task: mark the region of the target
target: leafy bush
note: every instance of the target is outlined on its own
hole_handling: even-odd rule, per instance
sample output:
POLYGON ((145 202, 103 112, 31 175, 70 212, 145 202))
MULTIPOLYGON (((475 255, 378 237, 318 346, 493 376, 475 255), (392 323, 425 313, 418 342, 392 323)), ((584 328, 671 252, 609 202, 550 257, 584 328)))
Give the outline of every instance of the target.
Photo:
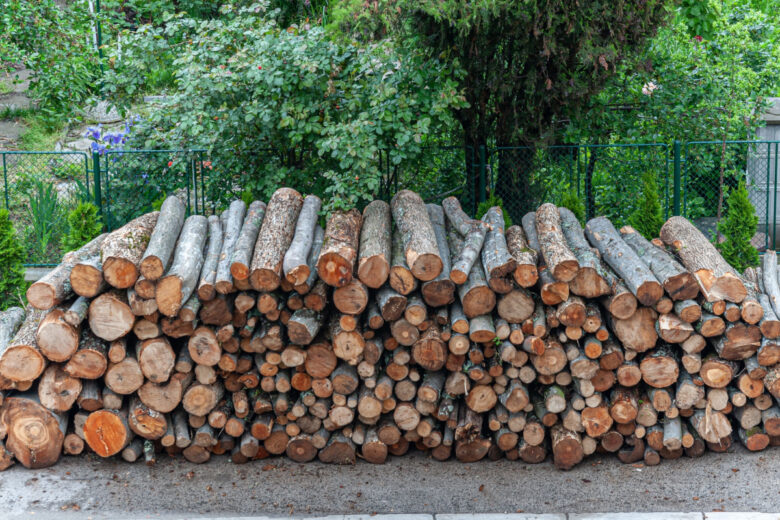
POLYGON ((475 218, 480 219, 484 216, 491 207, 497 206, 501 208, 504 217, 505 229, 508 229, 512 224, 511 218, 508 212, 504 210, 504 204, 501 198, 492 193, 491 193, 485 201, 479 203, 475 218))
POLYGON ((662 208, 659 199, 657 186, 653 172, 648 170, 643 174, 642 183, 643 187, 641 197, 638 207, 628 220, 629 224, 637 230, 641 235, 650 240, 657 237, 664 222, 662 208))
POLYGON ((585 205, 581 197, 577 195, 576 190, 569 188, 562 192, 557 203, 558 206, 568 208, 576 217, 580 224, 585 225, 586 211, 585 205))
POLYGON ((76 250, 97 236, 102 232, 103 226, 98 215, 98 208, 93 204, 86 202, 81 202, 72 210, 68 213, 67 220, 69 229, 68 234, 63 237, 62 242, 62 247, 67 251, 76 250))
POLYGON ((0 310, 19 304, 26 286, 24 279, 24 270, 23 266, 24 250, 21 244, 17 239, 7 210, 3 209, 0 212, 0 274, 0 310))
POLYGON ((731 190, 727 200, 728 205, 725 217, 718 224, 718 231, 726 238, 722 243, 716 244, 725 260, 736 269, 741 272, 748 267, 759 265, 759 257, 758 252, 751 242, 757 228, 758 218, 755 213, 755 209, 750 201, 748 191, 743 181, 736 188, 731 190))

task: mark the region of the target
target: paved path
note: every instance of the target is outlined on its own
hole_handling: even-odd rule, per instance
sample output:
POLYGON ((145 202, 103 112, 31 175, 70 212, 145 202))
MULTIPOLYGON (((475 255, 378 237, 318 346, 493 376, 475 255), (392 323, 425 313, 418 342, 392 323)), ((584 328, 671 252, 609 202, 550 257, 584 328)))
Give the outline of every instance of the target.
POLYGON ((418 454, 394 459, 381 466, 362 463, 344 468, 317 463, 299 464, 283 459, 272 459, 236 466, 221 456, 200 467, 179 459, 162 458, 155 467, 112 460, 99 460, 95 455, 63 458, 55 467, 34 471, 16 465, 0 475, 0 518, 46 518, 42 513, 56 511, 77 512, 95 520, 178 515, 238 516, 257 515, 273 516, 392 513, 592 513, 606 511, 780 511, 780 449, 750 454, 740 449, 737 454, 707 454, 704 458, 667 461, 656 467, 624 465, 612 457, 593 458, 569 472, 556 471, 550 462, 535 466, 507 460, 472 464, 434 461, 418 454))

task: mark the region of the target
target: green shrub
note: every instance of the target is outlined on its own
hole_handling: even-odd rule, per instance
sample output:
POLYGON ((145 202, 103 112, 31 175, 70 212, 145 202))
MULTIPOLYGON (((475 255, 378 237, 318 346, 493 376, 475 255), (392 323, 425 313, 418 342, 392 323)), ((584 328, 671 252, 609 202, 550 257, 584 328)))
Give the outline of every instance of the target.
POLYGON ((508 229, 512 224, 511 218, 508 213, 504 208, 504 204, 501 198, 492 193, 484 202, 479 203, 477 210, 476 218, 481 219, 484 215, 491 207, 496 206, 501 207, 505 223, 505 229, 508 229))
POLYGON ((647 170, 642 177, 643 187, 641 197, 636 210, 628 219, 629 224, 637 230, 642 235, 649 240, 657 237, 661 227, 664 223, 662 208, 660 202, 655 178, 652 171, 647 170))
POLYGON ((18 305, 23 296, 25 287, 23 262, 24 258, 24 250, 21 244, 17 239, 7 210, 3 209, 0 212, 0 274, 0 311, 14 305, 18 305))
POLYGON ((76 250, 97 236, 102 232, 103 226, 98 214, 98 208, 93 204, 86 202, 80 202, 74 209, 70 211, 67 217, 67 221, 69 230, 62 240, 62 247, 67 251, 76 250))
POLYGON ((586 218, 586 209, 583 200, 579 197, 574 189, 569 188, 561 194, 560 198, 557 204, 560 207, 564 207, 570 210, 577 218, 580 224, 584 225, 586 218))
POLYGON ((31 226, 29 230, 32 248, 37 261, 44 261, 48 258, 49 247, 60 223, 61 209, 58 203, 58 194, 53 184, 41 178, 31 178, 31 187, 28 193, 29 198, 28 215, 31 226))
POLYGON ((718 231, 726 238, 723 242, 716 245, 727 262, 736 269, 741 272, 748 267, 759 265, 759 257, 758 252, 751 242, 757 228, 758 219, 755 213, 755 209, 751 202, 744 182, 741 182, 738 187, 732 190, 727 199, 728 206, 725 217, 718 224, 718 231))

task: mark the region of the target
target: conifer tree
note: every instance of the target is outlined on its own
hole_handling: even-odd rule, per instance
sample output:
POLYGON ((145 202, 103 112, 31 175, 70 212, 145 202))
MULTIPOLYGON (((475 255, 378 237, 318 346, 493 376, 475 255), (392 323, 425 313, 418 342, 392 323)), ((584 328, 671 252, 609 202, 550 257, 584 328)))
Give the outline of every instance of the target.
POLYGON ((0 212, 0 310, 19 304, 25 287, 23 262, 24 258, 24 250, 16 235, 7 210, 3 209, 0 212))
POLYGON ((727 262, 740 272, 749 267, 759 265, 759 257, 757 249, 752 245, 751 241, 756 231, 758 222, 754 207, 750 201, 748 191, 743 180, 737 188, 731 190, 727 200, 727 209, 725 217, 718 224, 718 230, 726 240, 716 245, 727 262))
POLYGON ((662 208, 660 202, 655 177, 652 171, 648 170, 642 176, 643 188, 641 198, 638 207, 628 220, 629 224, 643 236, 649 240, 657 237, 661 227, 664 223, 662 208))

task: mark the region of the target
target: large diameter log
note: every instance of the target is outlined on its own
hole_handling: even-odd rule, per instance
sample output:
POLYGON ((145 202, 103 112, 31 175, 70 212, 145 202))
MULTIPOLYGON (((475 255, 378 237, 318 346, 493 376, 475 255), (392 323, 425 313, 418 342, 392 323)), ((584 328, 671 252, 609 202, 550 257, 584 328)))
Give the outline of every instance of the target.
POLYGON ((107 347, 104 341, 92 333, 90 329, 86 328, 82 330, 81 340, 78 349, 64 366, 64 371, 74 377, 85 379, 96 379, 102 377, 105 373, 108 365, 107 356, 107 347))
POLYGON ((531 287, 536 284, 538 277, 537 263, 538 261, 538 253, 531 248, 522 227, 518 225, 513 225, 506 230, 505 237, 508 250, 515 260, 516 266, 513 275, 516 283, 522 287, 531 287))
POLYGON ((303 204, 303 198, 296 190, 289 188, 280 188, 273 194, 268 203, 262 225, 259 232, 252 259, 249 279, 253 288, 260 291, 272 291, 279 287, 281 281, 283 258, 292 241, 299 213, 303 204))
POLYGON ((435 234, 440 257, 443 265, 442 272, 434 279, 423 283, 421 289, 422 296, 427 304, 433 307, 438 307, 452 303, 454 300, 455 284, 450 278, 451 264, 450 260, 451 256, 446 235, 444 213, 440 206, 433 204, 427 204, 426 206, 435 234))
POLYGON ((671 350, 665 347, 659 347, 644 357, 640 364, 640 369, 642 374, 642 378, 645 383, 654 388, 664 388, 673 384, 677 381, 679 373, 679 366, 676 359, 672 355, 671 350))
POLYGON ((134 284, 139 275, 139 268, 142 256, 145 251, 159 216, 159 212, 153 212, 138 217, 120 228, 111 232, 102 243, 100 253, 104 278, 111 286, 121 289, 126 289, 134 284))
POLYGON ((318 216, 322 203, 321 199, 314 195, 308 195, 304 200, 297 221, 292 241, 283 259, 283 270, 286 280, 294 285, 300 285, 306 281, 310 273, 310 268, 307 261, 309 253, 313 245, 314 234, 317 226, 318 216))
POLYGON ((414 276, 421 281, 427 281, 435 279, 443 270, 443 263, 440 257, 435 234, 424 204, 419 195, 409 190, 401 190, 393 198, 391 202, 392 213, 397 227, 401 234, 406 262, 414 276))
POLYGON ((513 256, 509 253, 505 237, 505 223, 503 213, 500 207, 494 206, 487 211, 481 220, 489 226, 485 238, 481 258, 490 287, 498 292, 507 292, 501 289, 508 284, 511 288, 511 283, 504 278, 513 273, 516 267, 516 262, 513 256))
POLYGON ((126 410, 109 410, 103 409, 91 413, 84 424, 84 434, 86 442, 95 453, 102 457, 110 457, 122 451, 132 440, 133 435, 128 423, 126 410))
POLYGON ((103 276, 101 256, 99 249, 94 256, 78 261, 73 267, 70 273, 70 283, 74 293, 87 298, 92 298, 103 292, 108 286, 103 276))
POLYGON ((578 260, 569 248, 568 244, 563 234, 560 215, 555 204, 545 203, 538 208, 535 215, 537 236, 541 252, 548 268, 555 279, 562 282, 571 282, 575 277, 580 267, 578 260))
POLYGON ((631 247, 624 242, 618 232, 606 217, 597 217, 588 221, 586 228, 586 235, 591 243, 596 247, 605 261, 622 279, 641 304, 650 306, 656 303, 663 295, 663 288, 652 272, 631 247))
POLYGON ((657 312, 648 307, 640 307, 628 319, 612 319, 612 328, 615 334, 624 347, 628 348, 637 352, 644 352, 655 347, 658 337, 656 326, 657 312))
POLYGON ((608 276, 602 263, 586 239, 579 221, 572 211, 564 207, 559 207, 558 211, 560 215, 563 233, 569 247, 579 262, 579 269, 575 277, 570 283, 570 288, 573 293, 588 298, 594 298, 610 294, 612 292, 608 276))
POLYGON ((660 231, 660 238, 675 251, 688 271, 696 277, 703 295, 708 302, 724 300, 739 304, 747 295, 747 291, 741 278, 736 272, 723 258, 711 242, 691 223, 683 217, 676 216, 670 218, 662 227, 660 231))
POLYGON ((202 417, 207 415, 211 410, 215 408, 224 394, 224 387, 220 381, 209 385, 198 383, 192 385, 186 390, 182 399, 182 406, 184 410, 193 415, 202 417))
POLYGON ((189 386, 193 379, 192 373, 188 374, 176 373, 170 377, 168 382, 164 384, 156 384, 149 381, 144 382, 137 391, 138 396, 143 404, 159 412, 166 413, 172 412, 181 402, 184 392, 189 386))
POLYGON ((63 370, 61 365, 50 365, 44 372, 38 384, 38 395, 41 404, 52 411, 59 412, 68 412, 74 404, 82 391, 82 383, 80 379, 71 376, 63 370))
POLYGON ((631 247, 650 269, 663 286, 665 291, 673 300, 677 301, 694 299, 698 295, 699 287, 695 277, 689 272, 666 251, 655 245, 646 239, 631 226, 625 226, 620 229, 623 240, 631 247))
POLYGON ((70 277, 73 268, 78 262, 94 257, 98 254, 107 234, 102 234, 75 251, 69 252, 64 255, 59 265, 50 271, 42 278, 31 285, 25 293, 29 304, 36 308, 46 310, 57 305, 73 295, 73 291, 70 277))
MULTIPOLYGON (((242 264, 246 269, 232 268, 233 257, 239 237, 242 233, 242 223, 256 221, 252 219, 244 219, 247 212, 246 204, 241 200, 234 200, 221 216, 221 221, 223 232, 223 239, 220 253, 218 259, 215 280, 215 290, 221 294, 226 294, 232 291, 234 287, 234 278, 245 280, 249 275, 249 262, 242 264)), ((255 239, 258 228, 253 228, 255 239)), ((254 242, 249 246, 251 251, 254 246, 254 242)), ((260 205, 263 202, 257 201, 260 205)))
POLYGON ((208 219, 208 241, 203 266, 201 270, 197 293, 198 298, 204 301, 208 301, 214 298, 216 294, 216 273, 223 242, 223 235, 222 222, 219 216, 215 215, 211 215, 208 219))
POLYGON ((23 466, 32 469, 36 469, 48 467, 56 463, 62 451, 63 442, 67 426, 67 415, 54 412, 46 408, 40 403, 37 395, 33 391, 12 396, 4 400, 1 419, 3 428, 7 433, 6 447, 23 466))
POLYGON ((392 222, 390 207, 385 201, 375 200, 365 207, 362 217, 362 225, 360 233, 357 275, 360 281, 372 289, 376 289, 382 286, 388 278, 390 269, 392 242, 391 234, 392 222))
POLYGON ((551 444, 555 465, 558 469, 569 470, 582 461, 584 455, 580 435, 576 432, 567 429, 560 425, 554 425, 550 432, 551 436, 551 444))
POLYGON ((322 245, 317 263, 317 271, 320 278, 329 285, 335 287, 341 287, 352 281, 359 251, 359 239, 362 222, 362 216, 358 211, 353 209, 348 212, 340 211, 335 211, 328 220, 322 245))
POLYGON ((126 291, 110 291, 100 295, 90 303, 89 312, 89 327, 95 335, 107 341, 113 341, 126 335, 131 331, 135 322, 135 317, 128 303, 126 291))
POLYGON ((65 311, 61 308, 55 308, 48 313, 40 322, 36 335, 36 340, 41 351, 50 361, 59 362, 67 361, 78 349, 80 327, 74 327, 65 321, 65 311))
POLYGON ((36 338, 36 332, 41 321, 48 312, 28 306, 26 310, 26 316, 16 333, 5 346, 0 345, 0 376, 15 382, 33 381, 41 375, 46 367, 47 360, 38 346, 36 338))
POLYGON ((159 216, 146 249, 140 262, 140 272, 148 280, 155 281, 163 275, 169 266, 181 230, 185 220, 186 206, 178 197, 172 195, 167 197, 161 206, 159 216))
POLYGON ((204 259, 203 254, 208 228, 208 221, 206 217, 199 215, 192 215, 185 221, 176 250, 173 262, 168 271, 158 282, 155 296, 159 311, 166 316, 172 317, 176 316, 181 308, 187 301, 193 293, 198 282, 204 259))

